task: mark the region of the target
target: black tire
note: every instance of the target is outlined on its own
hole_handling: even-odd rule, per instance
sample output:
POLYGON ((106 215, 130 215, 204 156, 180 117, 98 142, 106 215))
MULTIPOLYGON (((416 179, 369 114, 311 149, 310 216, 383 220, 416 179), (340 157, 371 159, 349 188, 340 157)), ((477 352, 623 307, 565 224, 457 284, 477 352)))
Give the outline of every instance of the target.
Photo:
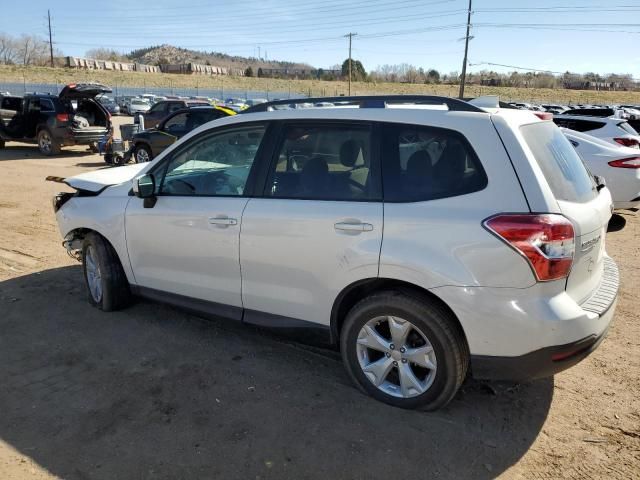
POLYGON ((396 291, 388 291, 374 294, 362 300, 351 309, 346 318, 340 334, 340 344, 343 361, 351 378, 362 391, 381 401, 397 407, 411 409, 435 410, 443 407, 451 401, 466 377, 469 363, 469 353, 466 341, 456 320, 449 312, 438 304, 427 299, 415 298, 396 291), (379 389, 365 375, 358 359, 357 342, 360 330, 369 320, 385 316, 399 317, 408 321, 426 335, 434 350, 437 366, 431 385, 421 394, 404 398, 394 396, 379 389))
POLYGON ((40 152, 44 155, 50 156, 59 154, 61 150, 60 144, 59 143, 50 132, 48 129, 44 128, 38 132, 37 137, 38 148, 40 152))
POLYGON ((112 311, 121 309, 129 305, 132 297, 129 284, 117 254, 113 248, 103 237, 96 233, 90 233, 85 236, 82 250, 83 276, 87 287, 88 299, 91 304, 104 311, 112 311), (92 293, 88 276, 87 253, 91 248, 91 254, 99 268, 100 277, 99 282, 101 286, 101 295, 96 296, 92 293))
POLYGON ((4 148, 5 146, 5 140, 0 138, 0 148, 4 148))
POLYGON ((152 160, 153 156, 150 148, 147 146, 143 144, 137 144, 134 150, 133 156, 135 163, 144 163, 152 160), (138 156, 141 151, 141 156, 144 154, 148 160, 140 160, 138 156))

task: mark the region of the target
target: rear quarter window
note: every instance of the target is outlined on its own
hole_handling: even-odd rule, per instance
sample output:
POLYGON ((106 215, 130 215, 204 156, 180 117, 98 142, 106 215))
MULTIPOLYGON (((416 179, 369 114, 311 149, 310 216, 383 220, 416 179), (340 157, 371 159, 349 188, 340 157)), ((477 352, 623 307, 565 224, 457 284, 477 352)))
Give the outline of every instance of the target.
POLYGON ((572 145, 559 128, 550 122, 538 122, 520 127, 526 142, 532 152, 546 179, 555 197, 560 200, 583 203, 589 201, 597 196, 597 192, 595 182, 572 145))
POLYGON ((488 182, 486 174, 478 158, 466 139, 460 133, 441 128, 396 124, 385 124, 383 128, 383 144, 382 163, 384 200, 390 202, 420 202, 468 194, 484 189, 488 182))

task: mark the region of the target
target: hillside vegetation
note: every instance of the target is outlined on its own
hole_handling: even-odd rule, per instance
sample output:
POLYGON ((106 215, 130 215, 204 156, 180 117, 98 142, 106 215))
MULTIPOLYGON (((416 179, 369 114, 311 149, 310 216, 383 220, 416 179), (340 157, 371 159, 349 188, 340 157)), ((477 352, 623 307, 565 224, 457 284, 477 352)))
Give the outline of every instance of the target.
MULTIPOLYGON (((155 87, 218 89, 263 92, 275 92, 310 95, 315 96, 347 94, 348 88, 346 81, 293 80, 246 77, 179 75, 151 73, 75 70, 75 69, 5 65, 0 65, 0 91, 3 83, 54 83, 63 84, 84 81, 93 81, 103 83, 112 87, 119 86, 146 87, 150 92, 155 87)), ((502 87, 483 87, 471 85, 466 87, 465 96, 498 95, 505 101, 518 100, 544 103, 548 102, 569 103, 619 103, 640 104, 640 92, 583 91, 579 90, 502 87)), ((409 84, 373 82, 352 82, 352 95, 392 93, 397 94, 430 94, 452 96, 458 96, 458 85, 428 84, 409 84)))
POLYGON ((128 60, 134 62, 152 65, 191 63, 208 64, 221 67, 230 68, 244 69, 251 65, 253 69, 261 68, 313 68, 307 64, 282 61, 267 61, 263 59, 251 58, 236 56, 215 52, 205 52, 176 47, 167 44, 135 50, 126 55, 128 60))

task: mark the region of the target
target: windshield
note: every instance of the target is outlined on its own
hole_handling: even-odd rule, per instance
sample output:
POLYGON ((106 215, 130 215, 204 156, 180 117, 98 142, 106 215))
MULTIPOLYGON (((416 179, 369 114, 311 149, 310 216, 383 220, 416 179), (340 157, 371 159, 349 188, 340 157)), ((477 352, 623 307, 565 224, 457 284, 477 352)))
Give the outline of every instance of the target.
POLYGON ((146 102, 142 100, 133 100, 131 103, 134 105, 148 106, 147 102, 146 102))
POLYGON ((596 197, 597 193, 595 182, 572 145, 559 128, 550 122, 539 122, 522 126, 521 131, 548 183, 555 197, 560 200, 575 202, 586 202, 596 197))

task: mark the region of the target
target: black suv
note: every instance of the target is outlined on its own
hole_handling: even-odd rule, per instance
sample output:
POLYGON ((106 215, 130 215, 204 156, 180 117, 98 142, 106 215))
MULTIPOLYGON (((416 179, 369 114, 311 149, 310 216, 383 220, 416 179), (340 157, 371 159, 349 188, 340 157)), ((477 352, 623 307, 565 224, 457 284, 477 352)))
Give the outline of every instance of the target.
POLYGON ((171 100, 163 100, 154 104, 147 112, 135 115, 134 122, 139 124, 139 116, 143 116, 144 128, 151 128, 156 126, 171 113, 186 108, 197 106, 210 106, 209 102, 196 100, 173 99, 171 100))
POLYGON ((224 107, 215 106, 197 106, 176 111, 167 117, 155 127, 134 134, 131 143, 130 154, 137 163, 148 162, 180 138, 196 128, 210 121, 235 114, 232 110, 224 107))
POLYGON ((94 98, 98 95, 111 92, 110 88, 97 84, 71 84, 64 87, 59 95, 39 93, 26 94, 22 97, 12 96, 1 96, 0 101, 0 147, 4 147, 5 141, 36 141, 40 152, 45 155, 59 154, 61 147, 72 145, 94 145, 111 132, 112 127, 109 112, 94 98))

